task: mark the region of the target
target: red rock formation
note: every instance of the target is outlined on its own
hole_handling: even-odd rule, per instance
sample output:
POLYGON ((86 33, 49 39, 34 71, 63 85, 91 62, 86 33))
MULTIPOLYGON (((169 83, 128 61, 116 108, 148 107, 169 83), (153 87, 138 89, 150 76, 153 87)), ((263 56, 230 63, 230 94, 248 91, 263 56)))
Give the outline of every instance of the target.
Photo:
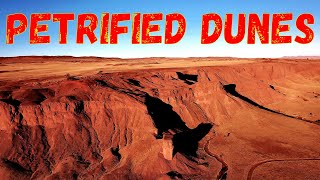
POLYGON ((162 147, 163 149, 163 154, 164 158, 168 160, 172 160, 173 158, 173 150, 174 148, 172 140, 173 139, 173 135, 170 133, 164 133, 163 138, 163 143, 162 147))
POLYGON ((18 81, 1 79, 0 94, 0 176, 6 179, 44 178, 53 179, 59 178, 110 179, 155 179, 160 178, 207 179, 227 177, 231 179, 245 179, 251 166, 261 161, 279 158, 308 158, 319 157, 319 144, 320 126, 315 123, 319 119, 320 69, 320 61, 282 61, 258 61, 247 64, 204 67, 197 67, 111 73, 92 73, 88 75, 74 78, 60 77, 47 79, 18 81), (222 87, 226 84, 235 84, 237 93, 255 102, 258 106, 229 93, 222 87), (174 132, 173 138, 178 146, 171 147, 166 135, 163 140, 162 133, 174 132), (172 148, 172 161, 169 156, 172 148), (273 111, 268 111, 263 106, 273 111))

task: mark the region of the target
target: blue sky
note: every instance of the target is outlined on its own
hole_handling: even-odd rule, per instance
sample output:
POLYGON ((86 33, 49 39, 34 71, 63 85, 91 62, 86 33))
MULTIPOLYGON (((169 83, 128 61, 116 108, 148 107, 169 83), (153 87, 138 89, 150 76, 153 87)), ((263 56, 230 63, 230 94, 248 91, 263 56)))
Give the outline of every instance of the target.
MULTIPOLYGON (((320 19, 319 2, 316 0, 248 0, 231 0, 227 1, 223 0, 187 0, 112 0, 107 1, 95 0, 54 0, 50 1, 36 0, 0 0, 0 56, 44 55, 61 55, 84 56, 119 57, 161 57, 165 56, 170 57, 179 57, 222 56, 253 57, 270 57, 293 56, 301 55, 308 56, 319 55, 318 50, 320 43, 320 28, 316 21, 320 19), (75 15, 83 13, 95 13, 99 18, 103 12, 116 13, 160 13, 167 14, 176 12, 183 14, 187 22, 187 28, 185 36, 179 43, 172 45, 157 44, 151 45, 132 45, 130 32, 131 21, 122 22, 118 25, 126 25, 130 28, 128 34, 119 35, 119 43, 116 45, 101 45, 98 40, 95 44, 90 44, 86 36, 84 45, 76 44, 76 21, 69 22, 68 45, 63 45, 58 44, 58 35, 59 23, 44 22, 49 25, 49 31, 38 35, 51 35, 51 44, 29 45, 29 29, 20 35, 16 36, 14 45, 7 45, 5 36, 6 26, 6 16, 15 13, 24 13, 29 19, 31 13, 75 13, 75 15), (209 13, 218 13, 224 18, 226 13, 232 13, 236 15, 240 13, 256 13, 260 15, 264 13, 293 13, 294 20, 290 22, 291 27, 291 31, 287 33, 283 33, 280 35, 292 35, 294 40, 295 35, 304 35, 295 28, 295 18, 302 13, 310 13, 314 15, 316 24, 311 26, 315 33, 315 38, 312 43, 305 45, 300 45, 296 43, 281 45, 261 45, 258 40, 256 45, 247 45, 245 39, 242 43, 235 45, 226 44, 222 34, 220 38, 216 43, 207 45, 201 45, 200 41, 201 33, 201 25, 202 15, 209 13)), ((161 28, 160 32, 152 33, 152 35, 160 35, 164 36, 164 21, 159 21, 161 28)), ((96 32, 98 38, 99 36, 99 27, 96 32)))

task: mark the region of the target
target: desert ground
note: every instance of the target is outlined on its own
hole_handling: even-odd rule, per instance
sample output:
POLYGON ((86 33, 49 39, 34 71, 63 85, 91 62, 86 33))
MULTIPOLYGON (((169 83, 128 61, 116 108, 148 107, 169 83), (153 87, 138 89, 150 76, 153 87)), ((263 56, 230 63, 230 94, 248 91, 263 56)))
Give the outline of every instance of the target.
POLYGON ((263 59, 215 58, 156 58, 130 59, 63 56, 59 57, 24 57, 0 58, 0 179, 195 179, 258 179, 298 179, 320 179, 320 60, 303 58, 263 59))

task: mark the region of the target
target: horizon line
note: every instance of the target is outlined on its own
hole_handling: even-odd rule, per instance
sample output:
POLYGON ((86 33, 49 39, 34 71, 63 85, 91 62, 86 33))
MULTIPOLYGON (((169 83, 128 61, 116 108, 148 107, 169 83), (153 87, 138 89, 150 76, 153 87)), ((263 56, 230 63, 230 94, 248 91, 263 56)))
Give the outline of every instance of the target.
POLYGON ((33 57, 37 58, 44 57, 48 58, 53 57, 58 57, 77 58, 92 58, 111 59, 139 59, 158 58, 171 58, 175 59, 180 58, 224 58, 243 59, 270 59, 295 58, 320 58, 320 55, 313 55, 303 56, 305 55, 297 56, 291 56, 271 57, 246 57, 226 56, 190 56, 186 57, 180 56, 159 56, 147 57, 149 56, 141 57, 134 57, 130 58, 116 57, 96 56, 83 56, 63 55, 20 55, 16 56, 0 56, 0 58, 20 58, 33 57))

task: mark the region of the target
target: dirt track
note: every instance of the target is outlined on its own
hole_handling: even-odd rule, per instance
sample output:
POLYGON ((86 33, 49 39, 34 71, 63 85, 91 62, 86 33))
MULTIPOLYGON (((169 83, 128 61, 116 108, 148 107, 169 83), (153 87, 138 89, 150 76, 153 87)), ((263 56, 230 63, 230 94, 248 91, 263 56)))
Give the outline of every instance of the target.
POLYGON ((227 163, 221 158, 217 155, 213 153, 209 150, 209 144, 211 139, 209 139, 205 145, 204 149, 206 153, 207 153, 221 163, 222 166, 220 171, 218 175, 217 176, 217 180, 223 180, 227 179, 227 175, 228 167, 227 163))
POLYGON ((320 158, 292 158, 290 159, 271 159, 263 161, 260 162, 251 167, 248 173, 248 175, 247 180, 251 180, 255 169, 261 165, 268 163, 275 162, 281 162, 298 161, 320 161, 320 158))

